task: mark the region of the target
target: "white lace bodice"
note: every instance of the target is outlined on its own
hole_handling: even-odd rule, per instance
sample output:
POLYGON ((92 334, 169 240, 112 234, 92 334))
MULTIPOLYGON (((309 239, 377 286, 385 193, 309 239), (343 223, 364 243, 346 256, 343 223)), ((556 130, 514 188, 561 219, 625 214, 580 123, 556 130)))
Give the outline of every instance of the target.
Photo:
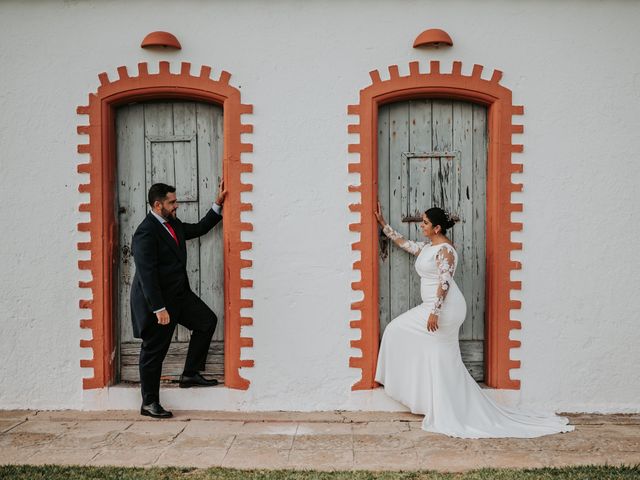
POLYGON ((424 242, 417 242, 406 239, 389 225, 385 225, 382 232, 401 248, 409 253, 418 256, 414 267, 422 280, 423 287, 430 291, 435 288, 435 295, 429 291, 426 295, 423 291, 423 301, 434 299, 431 314, 440 315, 446 297, 452 285, 458 259, 457 254, 453 246, 447 243, 435 245, 424 242))
POLYGON ((453 246, 447 243, 443 243, 436 245, 430 245, 422 250, 419 257, 416 261, 415 267, 422 280, 426 287, 431 287, 435 286, 435 297, 431 313, 436 315, 440 315, 446 297, 454 281, 453 279, 457 265, 457 254, 453 246))

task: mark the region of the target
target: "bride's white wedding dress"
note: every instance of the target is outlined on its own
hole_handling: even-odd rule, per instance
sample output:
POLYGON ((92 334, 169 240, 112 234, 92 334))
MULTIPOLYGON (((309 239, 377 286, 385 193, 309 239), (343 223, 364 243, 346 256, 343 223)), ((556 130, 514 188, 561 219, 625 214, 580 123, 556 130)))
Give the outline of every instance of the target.
MULTIPOLYGON (((527 438, 574 430, 566 418, 553 415, 539 415, 500 406, 486 395, 470 375, 462 361, 457 335, 466 315, 466 303, 463 295, 453 279, 457 263, 457 253, 450 244, 433 245, 406 240, 401 248, 417 256, 415 268, 421 279, 421 295, 423 303, 397 317, 386 327, 380 347, 375 381, 384 385, 385 392, 392 398, 409 407, 412 412, 425 415, 422 425, 423 430, 464 438, 520 437, 527 438), (427 332, 427 322, 431 312, 439 315, 438 328, 435 332, 427 332)), ((401 236, 387 225, 383 231, 392 239, 401 236)))

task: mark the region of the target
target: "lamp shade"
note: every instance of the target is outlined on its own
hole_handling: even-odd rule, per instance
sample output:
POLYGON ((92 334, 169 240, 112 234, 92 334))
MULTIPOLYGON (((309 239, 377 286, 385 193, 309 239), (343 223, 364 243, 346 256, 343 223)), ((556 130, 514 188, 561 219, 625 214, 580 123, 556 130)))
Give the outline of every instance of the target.
POLYGON ((433 46, 437 47, 443 45, 452 46, 453 44, 452 40, 448 33, 443 30, 439 29, 428 29, 419 34, 416 38, 414 42, 413 47, 415 48, 423 46, 433 46))
POLYGON ((176 36, 168 32, 160 31, 156 31, 150 33, 146 35, 141 44, 141 48, 156 47, 160 46, 166 48, 181 49, 181 45, 176 36))

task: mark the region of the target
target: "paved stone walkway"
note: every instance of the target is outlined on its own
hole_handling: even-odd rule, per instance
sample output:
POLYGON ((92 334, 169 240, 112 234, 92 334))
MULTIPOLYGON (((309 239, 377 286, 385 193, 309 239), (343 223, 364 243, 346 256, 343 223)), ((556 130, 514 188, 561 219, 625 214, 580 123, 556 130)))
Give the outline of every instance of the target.
POLYGON ((532 439, 461 440, 424 432, 420 428, 421 417, 405 413, 355 412, 318 412, 314 413, 288 412, 176 412, 173 419, 160 421, 146 418, 130 411, 88 412, 71 411, 0 411, 0 464, 76 464, 85 465, 229 467, 240 468, 284 468, 330 470, 404 470, 427 469, 458 471, 484 467, 534 467, 588 464, 640 464, 640 415, 570 415, 575 432, 532 439))

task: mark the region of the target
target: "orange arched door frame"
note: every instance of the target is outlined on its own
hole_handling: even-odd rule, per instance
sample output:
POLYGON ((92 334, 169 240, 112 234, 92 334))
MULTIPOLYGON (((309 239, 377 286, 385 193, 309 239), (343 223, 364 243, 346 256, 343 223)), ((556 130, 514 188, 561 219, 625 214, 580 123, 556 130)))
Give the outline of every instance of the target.
POLYGON ((360 221, 349 225, 350 230, 360 234, 360 240, 352 245, 352 250, 360 252, 360 259, 352 265, 360 275, 360 280, 352 284, 353 290, 362 291, 363 299, 351 305, 359 318, 351 321, 351 327, 361 331, 360 339, 351 341, 351 347, 362 350, 361 356, 349 358, 349 366, 361 370, 361 378, 352 386, 353 390, 371 389, 377 385, 374 380, 379 344, 378 290, 378 228, 373 214, 377 199, 377 137, 378 107, 386 103, 423 97, 459 99, 486 105, 488 110, 487 220, 486 231, 486 342, 485 355, 486 383, 493 388, 520 389, 520 381, 510 379, 510 370, 520 368, 520 362, 510 359, 510 349, 520 347, 520 342, 509 338, 510 331, 520 329, 520 322, 511 319, 510 311, 521 308, 521 302, 509 299, 511 290, 521 290, 521 283, 510 280, 510 272, 521 268, 521 264, 510 259, 511 252, 522 248, 522 244, 511 242, 511 232, 522 230, 522 224, 511 221, 511 213, 522 211, 522 204, 511 203, 511 193, 522 190, 522 185, 511 182, 511 173, 522 173, 522 164, 513 163, 511 157, 513 152, 522 152, 523 146, 512 144, 512 133, 523 133, 523 126, 512 124, 512 116, 524 114, 524 107, 512 105, 512 91, 499 84, 502 73, 496 69, 489 80, 481 78, 483 67, 474 64, 471 75, 462 75, 462 62, 454 62, 451 73, 441 73, 439 61, 431 61, 429 73, 420 73, 418 62, 410 62, 408 75, 400 76, 397 65, 389 66, 389 79, 382 80, 378 71, 369 72, 373 83, 360 91, 359 104, 348 106, 348 114, 358 116, 358 122, 348 126, 348 133, 359 134, 359 143, 349 145, 348 151, 359 155, 359 162, 349 163, 349 172, 360 174, 360 184, 350 186, 348 191, 361 193, 360 203, 350 205, 350 211, 360 213, 360 221))
POLYGON ((83 389, 103 388, 113 383, 115 374, 114 361, 114 337, 113 296, 117 281, 114 277, 117 241, 118 236, 114 210, 116 167, 115 109, 120 105, 135 101, 182 99, 214 103, 222 106, 224 114, 223 174, 229 193, 225 208, 223 227, 225 276, 225 386, 238 389, 248 389, 249 381, 240 375, 240 367, 253 367, 253 360, 241 360, 241 348, 253 346, 252 338, 241 337, 241 325, 252 325, 252 318, 241 317, 240 309, 253 307, 252 301, 242 298, 240 289, 252 287, 252 281, 241 278, 241 270, 252 265, 251 260, 241 259, 241 251, 252 249, 251 242, 241 242, 241 232, 252 230, 252 224, 240 221, 241 212, 251 210, 252 204, 241 202, 241 192, 252 190, 252 184, 241 183, 241 172, 252 172, 252 164, 240 161, 242 154, 253 150, 252 144, 241 142, 241 133, 252 133, 254 126, 241 123, 241 115, 252 113, 252 105, 242 104, 239 90, 229 85, 230 73, 222 71, 219 80, 210 79, 211 68, 203 65, 199 76, 191 76, 189 63, 182 63, 180 73, 171 73, 169 62, 159 62, 159 73, 149 73, 147 64, 140 62, 138 76, 130 76, 126 67, 118 67, 118 80, 110 81, 106 72, 99 75, 100 85, 95 93, 89 94, 89 105, 77 107, 78 115, 89 115, 89 124, 77 127, 78 135, 88 135, 90 142, 78 145, 78 153, 89 154, 90 162, 78 164, 77 172, 89 175, 89 182, 79 185, 79 191, 90 194, 89 202, 79 205, 79 211, 90 213, 90 221, 77 224, 79 232, 90 232, 90 241, 77 244, 78 251, 90 251, 90 259, 78 261, 78 269, 91 271, 91 280, 79 282, 79 287, 91 290, 91 299, 80 300, 80 308, 91 311, 90 318, 81 320, 81 327, 92 330, 92 339, 80 341, 80 347, 92 349, 92 358, 80 361, 81 367, 93 368, 93 376, 83 379, 83 389))

